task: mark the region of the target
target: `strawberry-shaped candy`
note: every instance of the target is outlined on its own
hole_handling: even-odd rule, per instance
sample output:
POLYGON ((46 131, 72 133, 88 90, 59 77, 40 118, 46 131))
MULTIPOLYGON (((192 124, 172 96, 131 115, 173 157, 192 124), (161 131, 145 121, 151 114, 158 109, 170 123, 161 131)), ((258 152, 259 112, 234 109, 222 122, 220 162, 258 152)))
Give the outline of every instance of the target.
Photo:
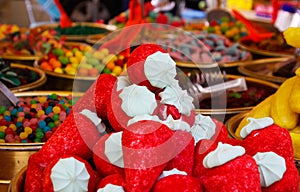
POLYGON ((97 189, 103 188, 108 185, 111 184, 111 185, 120 186, 124 187, 125 184, 124 175, 120 174, 114 174, 107 176, 100 181, 97 187, 97 189))
POLYGON ((96 171, 94 171, 90 164, 85 160, 77 156, 72 156, 66 155, 52 161, 44 170, 43 175, 44 175, 43 184, 43 192, 64 191, 95 191, 100 178, 96 171))
POLYGON ((125 174, 125 190, 129 192, 132 191, 140 192, 150 191, 150 190, 158 177, 166 166, 168 161, 175 155, 169 150, 174 147, 173 145, 174 141, 172 142, 174 132, 165 125, 154 121, 148 120, 144 120, 131 124, 127 129, 123 131, 122 141, 123 147, 124 166, 125 174))
POLYGON ((146 86, 150 90, 154 92, 165 87, 168 85, 172 85, 174 82, 176 74, 176 64, 165 50, 158 45, 152 44, 143 44, 136 48, 132 53, 128 60, 127 65, 127 70, 129 78, 131 82, 136 84, 146 86))
MULTIPOLYGON (((118 133, 113 133, 107 134, 101 137, 94 146, 93 149, 93 158, 95 166, 100 175, 103 177, 113 174, 123 174, 123 167, 124 166, 120 167, 122 165, 117 164, 117 166, 115 162, 112 163, 108 158, 105 152, 109 149, 111 148, 115 149, 114 146, 107 146, 111 143, 106 143, 106 142, 111 135, 113 134, 114 141, 120 140, 121 138, 122 132, 116 132, 118 133)), ((118 146, 121 148, 121 145, 118 146)), ((114 143, 112 144, 116 144, 118 143, 114 143)))
POLYGON ((253 156, 257 164, 260 174, 260 180, 262 191, 269 192, 277 191, 279 192, 283 192, 287 191, 292 192, 297 192, 299 189, 299 176, 298 171, 294 163, 295 162, 288 162, 282 157, 273 152, 259 152, 253 156))
POLYGON ((200 178, 199 177, 203 176, 204 172, 208 171, 207 170, 207 168, 205 168, 203 164, 203 160, 208 153, 209 153, 217 148, 217 144, 215 141, 206 139, 202 139, 196 144, 194 152, 194 159, 193 176, 200 178))
POLYGON ((203 160, 203 164, 208 170, 204 172, 202 177, 200 177, 204 187, 204 191, 217 192, 223 192, 242 191, 246 192, 251 191, 261 191, 260 182, 260 177, 258 168, 256 163, 253 157, 245 154, 245 149, 240 146, 234 146, 227 144, 223 144, 220 142, 215 150, 207 154, 203 160))
POLYGON ((257 119, 253 118, 249 118, 249 124, 242 128, 240 134, 243 139, 244 137, 243 144, 246 150, 246 153, 252 156, 259 152, 269 152, 271 151, 283 157, 288 161, 293 162, 294 160, 294 156, 291 138, 289 132, 285 129, 280 127, 273 123, 273 119, 269 117, 257 119))
POLYGON ((107 118, 107 105, 110 104, 112 89, 113 91, 113 87, 116 83, 117 79, 115 76, 108 74, 102 74, 98 77, 95 91, 93 94, 95 98, 95 105, 98 116, 103 120, 106 120, 107 118))
POLYGON ((107 106, 107 115, 109 123, 114 131, 121 131, 125 129, 126 129, 128 122, 130 119, 130 117, 121 109, 122 102, 121 98, 119 96, 119 92, 117 92, 115 88, 114 88, 111 95, 111 100, 109 100, 109 104, 107 106))
MULTIPOLYGON (((85 159, 92 157, 92 148, 99 138, 99 132, 97 128, 93 122, 89 118, 84 115, 80 113, 75 113, 72 109, 70 113, 62 124, 58 128, 55 132, 37 153, 39 155, 35 161, 29 161, 27 166, 31 166, 30 164, 34 162, 41 167, 37 167, 34 171, 36 175, 38 171, 43 172, 43 169, 53 160, 66 154, 71 155, 75 155, 81 157, 85 159)), ((42 188, 37 186, 32 186, 31 183, 37 183, 37 185, 41 185, 43 177, 29 177, 26 181, 25 185, 26 187, 25 191, 36 192, 32 187, 36 188, 42 188)), ((43 173, 38 173, 41 175, 43 173)))
POLYGON ((191 134, 185 131, 182 131, 178 130, 174 135, 172 141, 175 141, 173 146, 176 146, 176 149, 183 149, 178 151, 180 152, 169 162, 168 162, 167 166, 164 170, 170 170, 174 168, 178 169, 178 170, 186 172, 188 175, 192 175, 192 173, 194 162, 194 143, 195 143, 194 139, 191 134))
POLYGON ((175 192, 173 191, 180 192, 202 192, 203 190, 201 184, 199 180, 191 176, 187 175, 178 174, 175 174, 159 179, 154 186, 153 190, 151 191, 156 192, 175 192))
POLYGON ((42 191, 42 183, 41 185, 43 175, 43 171, 47 164, 42 160, 46 160, 45 159, 41 159, 38 152, 33 154, 29 157, 27 168, 25 182, 24 190, 25 192, 29 192, 33 191, 34 192, 38 192, 42 191))

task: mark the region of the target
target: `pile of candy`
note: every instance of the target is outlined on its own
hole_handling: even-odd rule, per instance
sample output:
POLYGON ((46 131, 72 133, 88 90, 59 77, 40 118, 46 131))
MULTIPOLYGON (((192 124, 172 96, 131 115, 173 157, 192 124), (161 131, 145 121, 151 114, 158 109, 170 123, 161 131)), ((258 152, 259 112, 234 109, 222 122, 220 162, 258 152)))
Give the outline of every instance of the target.
POLYGON ((7 108, 4 106, 0 106, 0 143, 21 143, 44 142, 48 140, 56 130, 59 125, 65 120, 71 109, 73 105, 72 95, 66 96, 60 96, 54 93, 46 96, 39 96, 19 98, 19 102, 14 106, 7 108))
POLYGON ((111 74, 117 76, 121 74, 125 68, 125 64, 127 60, 127 56, 120 54, 116 55, 109 52, 109 50, 104 48, 99 50, 94 50, 89 46, 82 44, 71 45, 65 44, 67 45, 57 46, 53 47, 46 56, 39 61, 39 67, 44 70, 62 74, 85 76, 97 77, 101 73, 111 74))
POLYGON ((191 35, 179 35, 174 38, 170 38, 164 39, 161 38, 156 40, 158 44, 163 45, 167 47, 170 46, 172 50, 168 50, 169 54, 175 59, 181 61, 189 61, 207 63, 211 62, 212 57, 216 62, 221 63, 226 63, 239 61, 248 59, 252 55, 248 51, 242 50, 239 48, 237 43, 232 44, 229 39, 228 39, 223 36, 215 34, 204 32, 200 32, 198 33, 191 33, 191 35))
POLYGON ((186 24, 184 27, 185 30, 194 31, 198 30, 199 31, 203 31, 220 35, 224 35, 227 38, 234 42, 238 42, 240 38, 247 36, 248 32, 248 31, 244 24, 240 21, 232 21, 227 17, 223 17, 219 20, 210 22, 208 25, 204 23, 206 22, 190 23, 186 24))
POLYGON ((19 26, 18 26, 14 24, 0 24, 0 39, 3 39, 7 37, 7 36, 20 31, 20 30, 19 26))

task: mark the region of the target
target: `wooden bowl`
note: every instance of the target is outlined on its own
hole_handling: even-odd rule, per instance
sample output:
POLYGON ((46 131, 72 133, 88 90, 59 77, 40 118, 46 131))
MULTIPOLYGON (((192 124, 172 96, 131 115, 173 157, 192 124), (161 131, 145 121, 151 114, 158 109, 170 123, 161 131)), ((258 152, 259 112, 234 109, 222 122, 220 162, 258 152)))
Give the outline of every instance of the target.
POLYGON ((39 78, 35 81, 31 83, 24 85, 23 85, 16 87, 10 88, 11 91, 15 93, 18 92, 33 90, 37 88, 42 86, 47 80, 45 73, 41 70, 37 68, 24 65, 20 64, 12 63, 11 66, 13 68, 24 69, 28 69, 35 72, 39 75, 39 78))
MULTIPOLYGON (((0 143, 0 157, 1 155, 0 162, 0 190, 2 185, 7 187, 11 180, 23 167, 27 165, 30 155, 38 151, 42 147, 44 143, 40 142, 41 143, 0 143)), ((61 96, 66 96, 71 95, 75 98, 79 98, 84 94, 79 92, 59 91, 36 91, 32 92, 19 92, 14 94, 19 98, 22 97, 41 96, 45 96, 54 93, 61 96)))

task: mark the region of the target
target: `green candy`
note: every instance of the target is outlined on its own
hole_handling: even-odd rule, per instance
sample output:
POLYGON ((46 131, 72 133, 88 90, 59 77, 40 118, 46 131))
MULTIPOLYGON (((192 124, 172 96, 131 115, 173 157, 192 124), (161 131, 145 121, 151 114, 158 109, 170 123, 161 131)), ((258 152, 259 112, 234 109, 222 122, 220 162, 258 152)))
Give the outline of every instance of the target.
POLYGON ((53 122, 49 122, 48 125, 48 127, 52 128, 51 129, 55 127, 55 124, 53 122))
POLYGON ((7 110, 5 106, 0 106, 0 114, 2 114, 7 110))
POLYGON ((5 137, 5 132, 0 132, 0 139, 4 139, 5 137))
POLYGON ((56 48, 52 50, 52 53, 56 55, 57 56, 63 56, 64 55, 64 51, 63 50, 59 48, 56 48))
POLYGON ((39 138, 40 139, 44 137, 44 133, 42 132, 37 132, 36 134, 36 138, 39 138))
MULTIPOLYGON (((53 114, 52 119, 55 121, 59 119, 59 115, 57 114, 53 114)), ((49 125, 48 124, 48 126, 49 126, 49 125)))
POLYGON ((58 99, 58 98, 57 94, 54 93, 50 95, 50 98, 54 100, 54 99, 58 99))
POLYGON ((58 60, 64 65, 66 65, 70 63, 69 57, 68 59, 66 56, 61 55, 61 56, 58 57, 58 60))

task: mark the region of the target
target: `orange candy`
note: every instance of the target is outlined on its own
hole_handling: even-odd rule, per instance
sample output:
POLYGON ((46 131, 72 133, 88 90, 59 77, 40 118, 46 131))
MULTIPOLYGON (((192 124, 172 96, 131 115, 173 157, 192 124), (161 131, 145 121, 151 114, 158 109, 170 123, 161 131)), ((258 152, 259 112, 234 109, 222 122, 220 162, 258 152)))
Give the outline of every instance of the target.
POLYGON ((40 68, 44 70, 51 71, 53 70, 52 66, 47 62, 45 61, 41 63, 40 68))
POLYGON ((111 70, 112 71, 114 69, 115 65, 115 63, 111 61, 107 63, 105 67, 111 70))

